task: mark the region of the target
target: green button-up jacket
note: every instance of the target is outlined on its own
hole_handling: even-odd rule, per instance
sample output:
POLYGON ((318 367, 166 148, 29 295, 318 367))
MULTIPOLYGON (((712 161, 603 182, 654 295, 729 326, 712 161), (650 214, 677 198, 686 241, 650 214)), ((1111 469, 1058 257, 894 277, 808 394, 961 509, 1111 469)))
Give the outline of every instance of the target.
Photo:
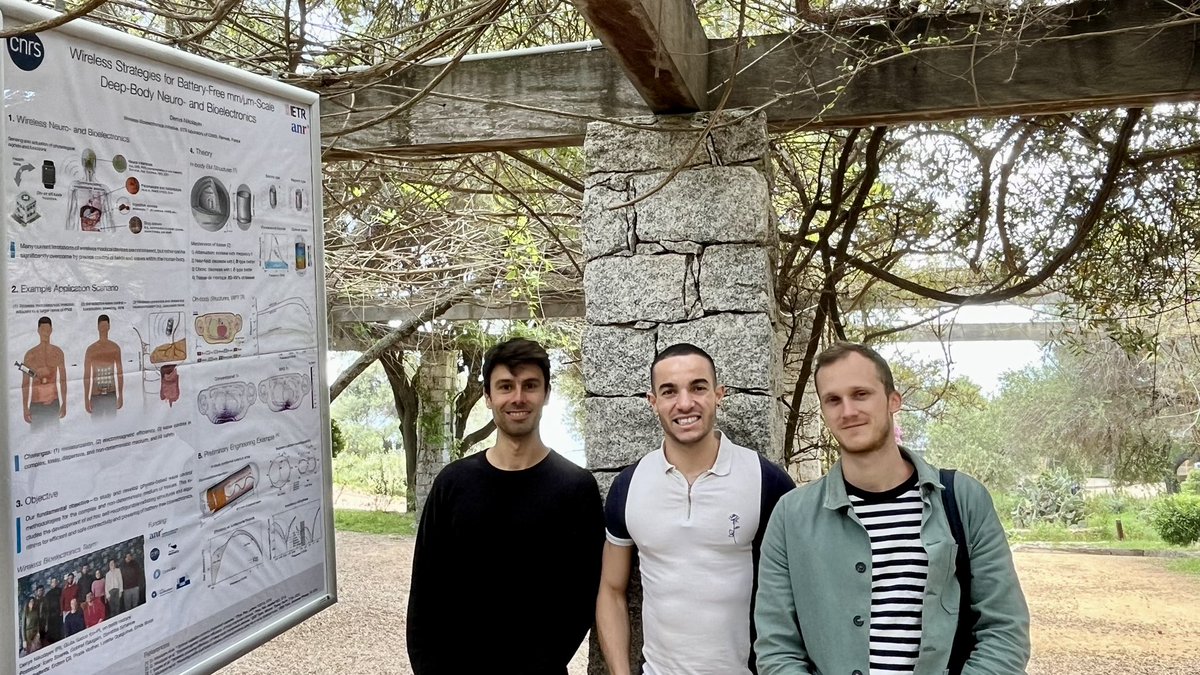
MULTIPOLYGON (((869 673, 869 637, 872 575, 870 537, 852 510, 839 460, 825 477, 784 495, 772 514, 762 545, 755 612, 757 666, 760 675, 864 675, 869 673)), ((1010 548, 986 488, 970 476, 957 473, 954 488, 970 551, 972 579, 970 603, 980 616, 976 626, 977 645, 963 670, 963 675, 1023 675, 1030 655, 1029 613, 1012 561, 1010 548)), ((956 545, 949 528, 938 470, 902 449, 917 471, 919 488, 924 504, 920 534, 929 560, 926 594, 922 605, 922 633, 920 653, 913 675, 945 675, 960 609, 960 587, 955 576, 956 545)))

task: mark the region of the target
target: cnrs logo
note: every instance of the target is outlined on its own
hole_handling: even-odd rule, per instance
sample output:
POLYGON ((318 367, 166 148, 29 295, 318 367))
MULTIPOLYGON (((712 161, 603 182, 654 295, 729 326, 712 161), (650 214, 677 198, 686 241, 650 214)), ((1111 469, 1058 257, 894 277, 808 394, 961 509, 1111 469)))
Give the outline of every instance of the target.
POLYGON ((39 67, 43 61, 45 50, 42 42, 37 35, 32 33, 7 38, 7 48, 10 58, 17 67, 25 71, 32 71, 39 67))

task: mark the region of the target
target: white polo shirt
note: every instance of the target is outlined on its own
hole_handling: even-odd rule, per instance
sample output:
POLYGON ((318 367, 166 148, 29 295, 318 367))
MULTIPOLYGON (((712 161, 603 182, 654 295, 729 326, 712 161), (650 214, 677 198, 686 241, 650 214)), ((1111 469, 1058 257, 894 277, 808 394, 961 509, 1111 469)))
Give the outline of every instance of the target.
POLYGON ((611 488, 606 503, 606 537, 614 546, 637 546, 642 578, 645 675, 748 675, 751 652, 751 615, 759 545, 771 511, 781 495, 795 486, 786 473, 748 448, 736 445, 722 433, 716 462, 689 486, 682 473, 668 463, 661 447, 621 472, 611 488))

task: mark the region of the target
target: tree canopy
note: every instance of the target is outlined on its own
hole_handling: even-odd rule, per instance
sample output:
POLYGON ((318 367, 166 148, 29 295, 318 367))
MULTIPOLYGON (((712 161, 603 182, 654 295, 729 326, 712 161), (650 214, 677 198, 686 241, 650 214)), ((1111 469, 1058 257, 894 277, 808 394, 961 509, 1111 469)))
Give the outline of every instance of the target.
MULTIPOLYGON (((1200 114, 1196 103, 895 126, 882 123, 844 129, 780 131, 772 139, 773 196, 780 231, 776 297, 785 335, 789 411, 786 455, 791 459, 816 446, 803 435, 814 404, 807 399, 813 355, 833 338, 885 343, 911 323, 914 310, 930 319, 955 306, 1041 296, 1058 298, 1061 316, 1100 333, 1087 349, 1116 360, 1107 340, 1136 364, 1172 345, 1156 316, 1171 324, 1171 341, 1190 339, 1200 243, 1200 114)), ((367 123, 325 113, 322 132, 328 158, 323 167, 327 284, 330 307, 388 306, 423 311, 465 292, 480 301, 513 300, 530 303, 532 317, 542 299, 580 292, 582 273, 578 226, 584 157, 579 147, 420 157, 328 152, 365 125, 385 124, 430 92, 412 91, 388 109, 367 110, 367 123)), ((398 74, 440 58, 438 83, 467 55, 572 42, 592 38, 590 29, 567 0, 401 0, 383 4, 341 0, 138 0, 67 4, 69 14, 322 93, 384 87, 398 74)), ((1040 22, 1053 21, 1055 3, 849 2, 818 0, 697 0, 696 13, 709 36, 753 40, 755 35, 856 26, 880 26, 893 36, 922 17, 970 13, 993 42, 968 43, 970 30, 953 46, 935 35, 899 43, 887 37, 843 63, 845 79, 898 51, 970 48, 984 54, 1040 22)), ((1179 5, 1166 22, 1181 26, 1200 22, 1197 3, 1179 5)), ((362 341, 384 329, 344 326, 333 335, 362 341)), ((435 324, 444 335, 423 345, 458 339, 446 324, 435 324)), ((403 385, 392 378, 400 408, 403 385)), ((1013 63, 1013 68, 1038 68, 1036 63, 1013 63)))

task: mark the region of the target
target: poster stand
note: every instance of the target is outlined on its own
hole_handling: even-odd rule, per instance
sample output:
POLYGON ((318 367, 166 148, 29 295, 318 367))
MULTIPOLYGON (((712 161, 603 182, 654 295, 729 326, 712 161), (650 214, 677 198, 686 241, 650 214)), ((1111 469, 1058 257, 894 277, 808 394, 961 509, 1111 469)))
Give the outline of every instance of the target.
MULTIPOLYGON (((0 122, 0 196, 6 231, 0 286, 5 290, 0 326, 5 350, 0 368, 0 425, 6 450, 0 489, 0 602, 0 672, 29 675, 210 673, 336 601, 329 427, 318 103, 317 95, 77 19, 59 28, 8 38, 0 58, 6 108, 0 122)), ((55 17, 55 12, 14 0, 0 0, 6 30, 55 17)))

